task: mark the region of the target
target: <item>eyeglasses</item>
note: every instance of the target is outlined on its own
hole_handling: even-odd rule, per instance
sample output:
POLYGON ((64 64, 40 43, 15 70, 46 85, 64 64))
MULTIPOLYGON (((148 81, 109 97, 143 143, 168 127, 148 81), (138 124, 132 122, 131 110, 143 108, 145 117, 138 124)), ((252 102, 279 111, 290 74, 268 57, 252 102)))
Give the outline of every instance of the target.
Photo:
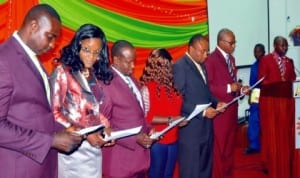
POLYGON ((99 56, 101 52, 100 50, 97 50, 93 52, 86 47, 82 47, 81 50, 84 54, 84 55, 94 57, 99 58, 99 56))
POLYGON ((236 41, 232 41, 232 42, 225 40, 220 40, 226 42, 230 45, 231 45, 231 46, 236 44, 236 41))

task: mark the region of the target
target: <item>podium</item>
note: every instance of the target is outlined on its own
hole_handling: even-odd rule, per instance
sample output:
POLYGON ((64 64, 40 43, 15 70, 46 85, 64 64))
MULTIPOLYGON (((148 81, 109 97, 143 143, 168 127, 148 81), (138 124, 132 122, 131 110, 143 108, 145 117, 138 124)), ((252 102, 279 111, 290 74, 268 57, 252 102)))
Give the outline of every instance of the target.
POLYGON ((295 100, 295 147, 296 149, 300 149, 300 77, 296 77, 298 78, 293 82, 293 93, 295 100), (297 125, 299 125, 298 128, 297 130, 297 125))

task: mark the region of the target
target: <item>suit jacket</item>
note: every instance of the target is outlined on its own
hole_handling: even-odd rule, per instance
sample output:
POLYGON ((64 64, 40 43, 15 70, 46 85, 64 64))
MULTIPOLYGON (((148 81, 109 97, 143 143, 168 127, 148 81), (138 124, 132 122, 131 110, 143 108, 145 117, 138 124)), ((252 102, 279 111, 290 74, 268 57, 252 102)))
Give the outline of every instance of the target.
MULTIPOLYGON (((207 68, 208 80, 210 85, 210 89, 213 95, 219 100, 225 102, 230 102, 233 98, 237 96, 235 93, 227 93, 227 84, 230 84, 234 82, 233 78, 231 77, 224 57, 220 51, 216 48, 213 53, 210 54, 205 62, 206 70, 207 68)), ((222 124, 220 123, 221 130, 227 128, 223 126, 230 125, 236 125, 237 123, 238 104, 237 102, 228 107, 225 112, 217 116, 214 120, 214 122, 218 121, 223 123, 222 124), (228 118, 226 119, 220 119, 222 118, 228 118)), ((230 58, 232 65, 233 63, 234 70, 235 76, 237 72, 237 70, 235 66, 235 61, 234 57, 230 54, 230 58)), ((217 128, 216 131, 218 130, 217 128)))
POLYGON ((45 90, 42 78, 29 57, 15 38, 11 37, 0 46, 0 134, 0 177, 3 178, 53 178, 57 176, 57 152, 49 148, 52 146, 52 136, 55 130, 55 125, 51 109, 47 99, 45 90))
POLYGON ((99 111, 99 106, 103 99, 104 99, 104 95, 100 89, 100 85, 97 79, 94 93, 92 87, 89 86, 86 80, 79 71, 72 72, 70 68, 60 65, 55 70, 51 76, 51 83, 53 94, 53 110, 54 116, 56 121, 67 127, 73 124, 80 127, 87 127, 100 124, 104 124, 108 128, 109 124, 107 120, 99 111), (95 93, 99 96, 98 101, 94 94, 95 93))
MULTIPOLYGON (((208 57, 206 61, 205 60, 205 64, 207 71, 208 75, 208 79, 210 86, 211 91, 215 97, 224 102, 228 102, 232 100, 235 96, 236 95, 231 94, 227 94, 227 84, 230 84, 234 82, 233 78, 230 75, 226 61, 224 57, 217 47, 208 57)), ((234 74, 236 75, 237 74, 237 70, 235 66, 235 58, 231 55, 229 55, 229 59, 230 59, 234 69, 234 74)))
MULTIPOLYGON (((174 81, 176 86, 183 96, 183 102, 181 110, 181 114, 184 116, 188 116, 194 109, 197 104, 203 104, 212 103, 212 107, 216 107, 217 101, 211 94, 208 83, 206 84, 202 76, 193 62, 186 54, 184 57, 179 60, 173 65, 174 81)), ((193 119, 192 119, 190 124, 180 129, 180 138, 183 137, 185 138, 178 141, 192 142, 197 141, 197 142, 202 141, 207 141, 212 135, 212 121, 203 117, 202 112, 193 119)), ((203 71, 207 80, 206 72, 205 68, 203 64, 201 64, 203 71)))
MULTIPOLYGON (((114 77, 110 84, 108 85, 103 84, 104 95, 104 99, 103 104, 99 107, 104 116, 106 116, 110 122, 111 126, 113 130, 121 130, 135 127, 139 126, 143 126, 141 132, 149 133, 150 129, 150 125, 146 121, 144 114, 144 112, 135 96, 131 90, 122 78, 113 70, 114 77)), ((117 140, 115 145, 111 147, 103 147, 103 175, 105 176, 126 177, 131 178, 134 174, 142 171, 146 171, 149 167, 150 163, 150 156, 149 149, 145 149, 136 142, 136 135, 124 138, 117 140)), ((132 77, 131 79, 136 82, 132 77)))

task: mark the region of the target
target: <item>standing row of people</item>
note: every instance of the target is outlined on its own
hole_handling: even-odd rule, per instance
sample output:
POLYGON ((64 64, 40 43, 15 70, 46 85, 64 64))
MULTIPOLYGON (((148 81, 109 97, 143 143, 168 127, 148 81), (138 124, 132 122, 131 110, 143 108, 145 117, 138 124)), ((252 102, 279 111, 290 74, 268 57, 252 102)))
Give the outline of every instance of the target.
MULTIPOLYGON (((151 52, 139 83, 132 75, 136 54, 135 46, 125 40, 119 40, 114 43, 110 51, 112 64, 110 66, 108 46, 104 32, 97 26, 90 24, 84 24, 76 32, 69 44, 64 47, 58 60, 61 64, 53 71, 49 81, 46 73, 36 56, 46 52, 53 47, 61 29, 61 21, 57 12, 49 5, 41 4, 34 7, 28 12, 20 29, 13 34, 0 48, 0 156, 2 160, 0 164, 1 176, 6 178, 17 177, 33 178, 46 177, 74 178, 79 177, 91 178, 104 176, 106 178, 130 178, 159 177, 172 178, 178 154, 180 178, 197 178, 201 177, 226 178, 233 177, 233 152, 237 127, 237 102, 226 107, 226 103, 238 96, 248 92, 248 88, 237 81, 237 71, 233 54, 236 42, 234 33, 228 29, 223 29, 218 33, 216 50, 209 56, 207 39, 198 33, 191 37, 186 54, 173 65, 172 58, 167 50, 158 48, 151 52), (158 141, 150 138, 151 134, 162 129, 174 121, 191 113, 197 104, 206 104, 211 103, 209 107, 189 121, 182 121, 179 128, 174 128, 158 141), (104 137, 114 131, 131 128, 141 126, 141 130, 138 134, 110 142, 105 142, 104 137), (103 132, 94 132, 87 135, 79 135, 74 131, 101 124, 105 127, 103 132)), ((268 111, 261 114, 261 118, 283 116, 293 101, 288 92, 281 92, 279 95, 283 97, 276 114, 270 114, 273 109, 269 108, 276 98, 278 94, 271 91, 273 87, 287 89, 295 78, 292 61, 285 57, 287 42, 283 37, 276 37, 274 43, 276 51, 268 56, 270 63, 262 64, 258 75, 267 77, 262 84, 262 109, 268 111), (273 69, 280 75, 269 74, 273 69), (282 67, 278 61, 284 63, 282 67)), ((282 134, 276 134, 280 129, 275 129, 278 122, 263 119, 262 123, 272 124, 262 135, 263 140, 275 136, 273 144, 285 145, 284 149, 287 154, 291 154, 292 140, 286 141, 293 121, 281 123, 287 127, 282 134)), ((262 148, 268 168, 272 177, 286 177, 287 173, 283 171, 277 173, 278 161, 290 166, 291 159, 273 156, 278 152, 277 146, 267 152, 268 147, 263 144, 262 148)), ((281 118, 285 121, 289 116, 281 118)))
MULTIPOLYGON (((109 67, 108 50, 104 32, 98 27, 91 24, 82 25, 76 32, 69 44, 62 49, 61 55, 58 60, 61 64, 54 71, 50 78, 51 86, 45 71, 36 56, 45 52, 54 47, 55 39, 60 35, 61 23, 58 13, 50 6, 43 3, 32 8, 25 17, 22 27, 5 43, 1 47, 2 54, 1 61, 1 110, 1 157, 6 160, 8 164, 1 164, 1 169, 4 177, 56 177, 56 173, 60 177, 99 177, 103 174, 106 178, 113 177, 145 177, 150 163, 150 155, 149 148, 154 141, 149 137, 154 131, 145 118, 146 105, 143 101, 138 82, 131 76, 136 56, 136 50, 130 42, 123 40, 115 42, 111 50, 112 65, 109 67), (102 124, 106 127, 105 134, 110 135, 110 129, 119 130, 138 126, 142 126, 141 132, 137 135, 118 140, 114 143, 105 143, 102 133, 96 132, 83 137, 73 132, 97 124, 102 124), (103 166, 100 147, 107 146, 103 148, 103 166), (59 153, 57 170, 57 150, 59 153)), ((170 54, 165 49, 158 49, 152 53, 148 61, 156 66, 156 71, 163 67, 165 71, 154 74, 157 78, 151 76, 148 81, 144 80, 148 93, 148 108, 147 117, 152 124, 157 124, 157 130, 163 128, 159 124, 169 123, 181 117, 190 114, 196 104, 212 102, 212 106, 207 109, 189 123, 182 123, 180 131, 179 153, 180 171, 183 177, 198 175, 210 175, 211 165, 206 169, 205 161, 213 158, 206 159, 207 152, 212 156, 211 148, 212 144, 212 122, 207 118, 212 118, 218 114, 216 108, 223 106, 210 93, 206 77, 205 68, 200 75, 200 87, 207 92, 201 92, 192 86, 195 82, 185 75, 193 64, 196 70, 203 68, 203 63, 207 56, 208 46, 207 40, 200 35, 194 35, 190 41, 187 56, 182 62, 191 64, 181 66, 180 61, 174 65, 174 84, 170 54), (163 96, 167 107, 172 108, 167 114, 162 108, 155 109, 156 105, 163 96), (192 167, 194 155, 199 156, 199 161, 190 173, 189 167, 184 167, 185 162, 192 167), (197 148, 193 145, 195 140, 199 140, 197 148), (161 74, 165 74, 163 80, 157 77, 161 74), (198 125, 205 130, 197 129, 198 125), (197 139, 200 135, 204 139, 197 139), (197 149, 190 152, 193 147, 197 149)), ((177 129, 175 129, 153 146, 152 164, 149 175, 154 177, 161 174, 161 167, 166 166, 163 170, 167 177, 171 177, 175 166, 177 149, 176 138, 177 129), (159 153, 166 150, 169 154, 167 158, 168 162, 161 164, 159 153), (162 143, 170 143, 167 150, 162 143)), ((196 81, 199 74, 194 74, 196 81)))

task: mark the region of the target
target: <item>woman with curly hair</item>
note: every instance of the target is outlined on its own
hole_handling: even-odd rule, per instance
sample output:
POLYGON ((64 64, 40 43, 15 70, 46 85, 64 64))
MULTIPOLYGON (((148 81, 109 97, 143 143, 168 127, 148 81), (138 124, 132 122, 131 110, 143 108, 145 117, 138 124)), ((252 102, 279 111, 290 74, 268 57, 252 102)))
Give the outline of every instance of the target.
MULTIPOLYGON (((98 80, 104 81, 107 85, 112 79, 112 73, 109 69, 108 49, 104 32, 97 26, 90 24, 84 24, 76 31, 75 35, 69 44, 62 49, 61 55, 58 61, 62 64, 57 66, 52 75, 51 80, 53 95, 53 111, 55 120, 64 126, 69 132, 76 130, 96 125, 102 124, 109 129, 109 121, 99 112, 100 106, 104 96, 98 80)), ((58 173, 60 178, 77 178, 81 177, 88 178, 97 178, 102 177, 102 155, 100 147, 106 143, 97 131, 86 136, 86 140, 84 140, 79 148, 74 152, 68 155, 60 154, 58 158, 59 168, 58 173)))
MULTIPOLYGON (((152 124, 156 131, 162 130, 175 120, 180 118, 180 110, 182 102, 182 98, 179 92, 174 86, 172 70, 172 57, 166 49, 162 48, 153 50, 148 59, 142 75, 140 81, 143 86, 142 89, 142 93, 145 104, 146 116, 148 122, 152 124)), ((148 177, 153 178, 161 177, 162 178, 172 178, 177 159, 177 149, 178 151, 177 140, 178 128, 175 127, 169 131, 157 142, 152 145, 151 150, 151 159, 148 177)))

